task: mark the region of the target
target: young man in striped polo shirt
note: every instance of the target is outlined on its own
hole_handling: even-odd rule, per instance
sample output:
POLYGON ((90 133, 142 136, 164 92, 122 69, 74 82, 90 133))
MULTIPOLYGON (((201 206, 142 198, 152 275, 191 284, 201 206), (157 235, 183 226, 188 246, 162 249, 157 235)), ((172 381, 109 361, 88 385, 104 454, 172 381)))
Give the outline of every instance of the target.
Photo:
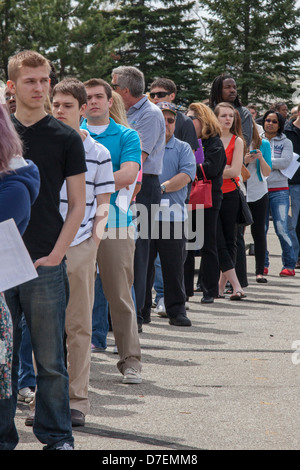
MULTIPOLYGON (((77 234, 66 254, 67 260, 67 269, 70 286, 70 297, 66 314, 67 358, 69 378, 69 389, 72 426, 80 426, 85 424, 85 416, 89 411, 88 389, 90 368, 90 356, 92 325, 92 312, 94 300, 94 287, 96 271, 96 262, 97 250, 101 240, 107 220, 111 193, 115 192, 115 185, 110 152, 102 145, 96 142, 87 131, 80 129, 80 119, 85 110, 87 101, 87 94, 83 83, 75 79, 65 79, 54 86, 52 108, 53 116, 76 130, 82 138, 86 156, 87 171, 86 176, 86 206, 85 215, 77 234)), ((63 218, 67 212, 68 202, 66 195, 66 184, 61 189, 61 197, 60 210, 63 218)))

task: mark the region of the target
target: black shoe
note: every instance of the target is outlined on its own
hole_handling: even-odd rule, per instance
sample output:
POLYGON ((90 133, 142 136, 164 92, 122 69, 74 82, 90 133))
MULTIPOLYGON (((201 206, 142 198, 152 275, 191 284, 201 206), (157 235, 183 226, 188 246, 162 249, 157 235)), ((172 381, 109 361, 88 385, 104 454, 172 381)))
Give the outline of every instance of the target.
POLYGON ((138 333, 142 333, 143 331, 142 326, 143 325, 138 323, 138 333))
POLYGON ((195 289, 194 287, 194 292, 202 292, 203 291, 201 285, 197 284, 196 287, 195 289))
POLYGON ((182 314, 170 319, 169 322, 170 325, 179 326, 191 326, 192 324, 190 320, 186 315, 182 314))
POLYGON ((257 283, 266 283, 268 282, 266 278, 264 277, 257 277, 256 280, 257 283))
POLYGON ((72 426, 75 427, 80 426, 84 426, 85 424, 85 415, 81 412, 79 410, 71 409, 71 416, 72 426))
POLYGON ((214 301, 214 297, 207 296, 203 296, 201 299, 201 303, 203 304, 207 304, 215 302, 214 301))
POLYGON ((35 416, 35 412, 33 412, 35 411, 31 412, 29 416, 26 417, 25 422, 25 426, 31 426, 29 427, 33 426, 35 416))

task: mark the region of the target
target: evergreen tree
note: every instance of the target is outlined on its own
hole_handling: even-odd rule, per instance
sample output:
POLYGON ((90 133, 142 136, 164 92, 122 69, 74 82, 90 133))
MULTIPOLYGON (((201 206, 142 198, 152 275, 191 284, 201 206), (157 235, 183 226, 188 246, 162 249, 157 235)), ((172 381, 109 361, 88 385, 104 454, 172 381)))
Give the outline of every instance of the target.
POLYGON ((202 58, 204 65, 203 80, 209 86, 215 77, 223 72, 229 72, 237 81, 239 94, 243 103, 247 104, 251 101, 258 103, 268 104, 278 98, 289 101, 293 92, 292 83, 299 74, 299 51, 296 50, 297 42, 300 37, 300 29, 299 25, 300 9, 296 7, 296 0, 220 0, 216 2, 212 0, 200 0, 199 3, 209 14, 205 21, 207 26, 208 35, 202 43, 202 58))
POLYGON ((177 100, 190 102, 198 97, 200 88, 198 66, 198 51, 199 47, 197 35, 197 27, 196 20, 191 15, 195 2, 182 0, 172 1, 174 0, 156 1, 139 0, 131 1, 123 0, 119 2, 119 7, 113 11, 118 20, 117 34, 124 33, 123 43, 118 52, 119 59, 115 61, 117 65, 132 65, 137 67, 145 74, 146 89, 155 78, 164 77, 172 79, 176 84, 178 88, 177 100))
POLYGON ((103 0, 82 0, 78 1, 70 0, 1 0, 0 5, 0 76, 6 82, 8 58, 23 49, 32 49, 41 53, 54 63, 60 79, 72 75, 84 80, 96 75, 109 77, 115 56, 112 54, 118 42, 112 35, 113 28, 112 23, 113 19, 111 15, 104 17, 101 11, 103 0))

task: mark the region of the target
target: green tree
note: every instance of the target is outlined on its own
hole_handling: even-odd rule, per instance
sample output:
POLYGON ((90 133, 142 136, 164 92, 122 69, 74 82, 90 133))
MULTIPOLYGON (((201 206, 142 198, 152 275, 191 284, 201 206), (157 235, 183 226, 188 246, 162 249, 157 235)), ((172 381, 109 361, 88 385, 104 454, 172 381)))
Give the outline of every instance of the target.
POLYGON ((0 0, 0 79, 7 80, 7 66, 10 55, 14 53, 15 44, 16 40, 17 8, 17 2, 13 0, 8 0, 6 1, 0 0))
POLYGON ((110 73, 115 57, 113 53, 118 40, 113 37, 112 15, 106 15, 105 11, 101 11, 103 0, 81 0, 77 2, 73 0, 22 0, 18 1, 8 0, 0 0, 0 77, 7 80, 7 64, 10 56, 24 49, 33 49, 43 54, 54 63, 60 79, 68 75, 72 75, 84 80, 95 75, 102 76, 110 73))
POLYGON ((201 0, 197 2, 207 11, 208 15, 204 20, 206 27, 206 35, 203 39, 201 46, 202 58, 204 66, 203 75, 204 81, 208 87, 215 77, 224 72, 228 72, 236 79, 240 97, 245 105, 252 101, 257 103, 268 104, 277 98, 290 100, 293 90, 292 84, 299 74, 299 53, 296 49, 297 43, 300 37, 300 9, 296 7, 296 0, 220 0, 216 2, 212 0, 201 0))
POLYGON ((117 35, 123 34, 123 41, 117 55, 116 65, 132 65, 138 67, 145 74, 146 88, 156 77, 170 77, 176 84, 178 88, 177 100, 189 102, 199 96, 200 78, 198 69, 199 61, 198 57, 199 41, 197 34, 197 22, 192 16, 192 12, 195 2, 182 0, 173 1, 167 0, 158 2, 154 1, 140 0, 132 1, 122 0, 114 11, 118 21, 117 35))

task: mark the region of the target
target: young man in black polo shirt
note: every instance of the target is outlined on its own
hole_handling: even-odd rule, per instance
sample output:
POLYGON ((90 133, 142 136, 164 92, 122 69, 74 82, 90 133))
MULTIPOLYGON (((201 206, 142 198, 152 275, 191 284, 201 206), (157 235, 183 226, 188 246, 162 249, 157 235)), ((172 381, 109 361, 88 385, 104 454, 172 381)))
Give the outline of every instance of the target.
POLYGON ((37 367, 36 409, 33 430, 37 438, 50 450, 55 449, 70 450, 74 448, 69 403, 68 376, 64 361, 64 350, 63 343, 65 320, 65 311, 68 300, 68 282, 64 259, 66 251, 76 234, 84 215, 85 207, 85 155, 81 138, 77 132, 46 113, 44 109, 44 104, 49 92, 49 62, 41 55, 33 51, 23 51, 10 58, 8 69, 9 79, 7 83, 8 88, 16 97, 17 108, 12 120, 24 144, 24 157, 29 158, 38 166, 41 179, 40 193, 32 208, 31 219, 23 237, 26 246, 38 272, 38 278, 5 292, 6 300, 12 316, 14 327, 14 358, 12 376, 13 390, 12 397, 7 400, 0 400, 0 449, 12 449, 18 444, 18 434, 14 423, 17 395, 18 356, 21 339, 18 326, 23 311, 30 331, 32 344, 37 367), (60 191, 65 178, 67 183, 69 207, 65 222, 59 213, 60 191))

